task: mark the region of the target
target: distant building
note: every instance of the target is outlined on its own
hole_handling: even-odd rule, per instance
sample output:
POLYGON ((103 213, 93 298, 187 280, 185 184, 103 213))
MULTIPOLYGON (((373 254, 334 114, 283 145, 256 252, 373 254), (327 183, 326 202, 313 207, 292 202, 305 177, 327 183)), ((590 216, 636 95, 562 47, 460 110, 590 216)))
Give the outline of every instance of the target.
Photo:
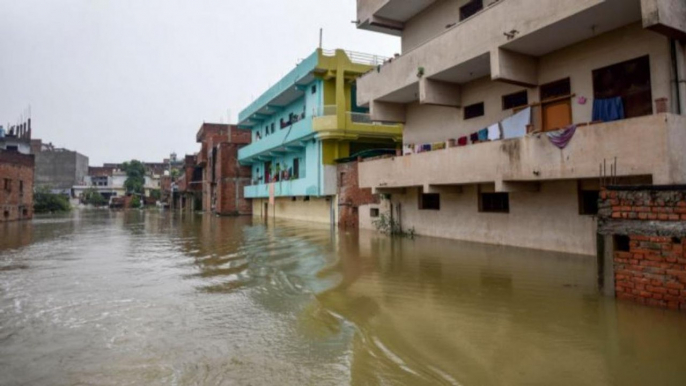
POLYGON ((29 119, 24 123, 6 128, 0 126, 0 222, 30 219, 33 217, 33 187, 35 160, 31 152, 31 120, 29 119))
POLYGON ((55 147, 51 144, 43 144, 37 146, 39 140, 34 140, 32 148, 41 150, 35 152, 35 184, 36 188, 44 187, 49 188, 52 192, 65 194, 74 197, 71 190, 73 186, 78 185, 83 183, 85 178, 88 174, 89 161, 88 157, 75 151, 55 147))
POLYGON ((204 123, 199 130, 196 136, 196 141, 202 145, 197 157, 197 166, 202 167, 202 207, 203 211, 224 215, 248 215, 252 214, 251 202, 244 197, 243 188, 250 184, 251 171, 249 167, 239 165, 238 160, 238 150, 251 142, 251 132, 247 130, 241 130, 236 125, 204 123))
POLYGON ((30 154, 23 154, 15 150, 0 150, 0 222, 30 219, 33 217, 33 192, 34 156, 30 154))
MULTIPOLYGON (((113 164, 105 164, 111 166, 95 167, 89 167, 89 171, 87 176, 83 178, 83 182, 72 187, 74 197, 80 198, 86 190, 95 189, 108 200, 114 197, 121 197, 127 194, 125 183, 127 179, 127 175, 124 171, 112 167, 113 164)), ((144 196, 150 196, 153 190, 159 190, 161 187, 160 182, 161 176, 149 172, 145 177, 144 190, 144 196)))
POLYGON ((176 181, 172 185, 172 207, 177 210, 191 212, 198 210, 202 210, 202 196, 203 168, 197 165, 197 155, 186 155, 184 159, 184 163, 181 169, 180 174, 176 181))

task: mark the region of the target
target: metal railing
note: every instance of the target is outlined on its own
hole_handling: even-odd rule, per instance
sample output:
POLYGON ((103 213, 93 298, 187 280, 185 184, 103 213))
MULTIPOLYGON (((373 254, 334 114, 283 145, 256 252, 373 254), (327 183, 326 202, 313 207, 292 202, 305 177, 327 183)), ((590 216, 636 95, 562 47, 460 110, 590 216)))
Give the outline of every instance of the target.
POLYGON ((374 124, 374 123, 371 118, 370 114, 366 113, 350 112, 346 113, 349 115, 351 122, 355 123, 368 124, 374 124))
POLYGON ((326 105, 322 106, 319 106, 314 112, 314 116, 318 117, 325 116, 332 116, 337 115, 337 106, 335 105, 326 105))
MULTIPOLYGON (((383 56, 353 51, 345 50, 345 52, 348 57, 353 63, 367 65, 376 66, 381 64, 390 58, 383 56)), ((321 50, 325 56, 335 56, 335 50, 321 50)))

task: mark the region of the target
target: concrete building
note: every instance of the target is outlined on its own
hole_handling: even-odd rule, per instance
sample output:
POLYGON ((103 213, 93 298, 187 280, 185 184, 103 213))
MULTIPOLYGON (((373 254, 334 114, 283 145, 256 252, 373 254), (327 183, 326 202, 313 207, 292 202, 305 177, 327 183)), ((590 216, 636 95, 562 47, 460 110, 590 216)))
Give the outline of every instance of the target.
POLYGON ((251 131, 243 130, 234 125, 209 123, 204 123, 196 134, 196 141, 201 144, 201 149, 197 156, 197 166, 202 167, 202 211, 223 215, 252 215, 252 202, 244 197, 244 187, 250 185, 251 177, 251 169, 247 166, 241 166, 238 162, 238 151, 251 142, 251 131))
POLYGON ((675 0, 567 0, 545 1, 515 0, 446 0, 442 1, 358 0, 358 28, 401 36, 403 53, 357 80, 357 103, 369 107, 373 121, 404 123, 404 156, 360 163, 359 184, 385 196, 380 205, 360 209, 361 226, 371 228, 372 216, 392 204, 401 214, 404 227, 413 227, 418 234, 583 254, 596 254, 597 201, 601 175, 615 175, 617 183, 674 184, 686 182, 686 95, 684 45, 686 34, 686 2, 675 0))
POLYGON ((34 167, 34 156, 30 154, 23 154, 16 150, 8 150, 0 149, 0 222, 14 221, 18 220, 31 219, 33 216, 33 189, 34 167))
POLYGON ((35 154, 35 179, 34 184, 36 188, 45 187, 50 189, 55 193, 61 193, 74 197, 73 192, 71 190, 73 186, 83 184, 85 178, 88 174, 89 161, 88 157, 77 152, 61 148, 57 148, 50 144, 41 143, 40 140, 33 140, 32 146, 35 150, 39 149, 35 154))
POLYGON ((367 109, 358 107, 355 97, 356 79, 383 59, 372 55, 342 51, 328 51, 317 49, 239 114, 239 127, 252 131, 252 143, 239 150, 238 157, 241 164, 251 167, 252 183, 244 189, 245 197, 252 199, 254 216, 286 218, 328 223, 338 221, 336 200, 338 181, 335 160, 369 149, 398 147, 401 137, 402 125, 374 123, 370 121, 367 109))
POLYGON ((202 210, 202 204, 203 168, 197 164, 197 155, 186 155, 184 159, 184 163, 179 176, 176 181, 172 183, 171 189, 172 193, 172 201, 171 208, 185 212, 192 212, 198 210, 202 210))
MULTIPOLYGON (((84 177, 82 183, 72 186, 73 197, 80 198, 86 190, 95 189, 108 200, 114 197, 124 197, 127 193, 125 186, 126 179, 128 178, 126 172, 114 167, 113 164, 105 164, 109 166, 95 167, 89 167, 88 175, 84 177)), ((152 169, 148 169, 143 189, 145 197, 150 197, 152 190, 161 190, 161 176, 156 174, 152 174, 152 169)))

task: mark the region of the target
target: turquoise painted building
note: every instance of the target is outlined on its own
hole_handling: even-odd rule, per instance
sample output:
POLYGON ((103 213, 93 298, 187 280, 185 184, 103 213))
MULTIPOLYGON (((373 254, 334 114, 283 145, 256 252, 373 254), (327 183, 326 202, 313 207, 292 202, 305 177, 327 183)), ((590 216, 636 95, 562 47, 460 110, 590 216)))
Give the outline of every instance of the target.
POLYGON ((300 218, 325 222, 330 220, 332 197, 336 196, 338 190, 335 159, 349 156, 364 150, 379 148, 396 148, 401 142, 402 125, 386 125, 372 123, 366 110, 357 107, 355 100, 355 79, 374 68, 383 58, 340 50, 328 51, 317 49, 276 84, 264 93, 239 114, 239 127, 252 130, 252 143, 238 151, 239 162, 252 168, 252 185, 245 187, 244 196, 253 199, 253 213, 257 215, 269 213, 277 217, 300 218), (274 209, 269 211, 268 199, 272 189, 275 198, 274 209))

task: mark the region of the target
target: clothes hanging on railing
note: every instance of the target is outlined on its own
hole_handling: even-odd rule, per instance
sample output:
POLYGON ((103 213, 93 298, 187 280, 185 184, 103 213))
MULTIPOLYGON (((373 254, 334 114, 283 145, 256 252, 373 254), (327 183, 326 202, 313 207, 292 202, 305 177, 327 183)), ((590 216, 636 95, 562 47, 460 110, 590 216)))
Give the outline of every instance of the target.
POLYGON ((502 121, 501 122, 503 138, 506 139, 524 137, 527 133, 527 125, 529 125, 531 121, 531 107, 527 107, 527 108, 508 118, 502 121))
POLYGON ((625 117, 623 102, 621 97, 613 97, 615 98, 599 99, 594 99, 593 108, 592 121, 598 121, 609 122, 624 119, 625 117))
POLYGON ((478 133, 478 140, 483 142, 488 140, 488 136, 489 132, 488 128, 487 128, 480 130, 478 133))
POLYGON ((477 143, 479 140, 478 136, 478 132, 473 132, 475 133, 470 134, 469 138, 470 138, 471 143, 477 143))
POLYGON ((467 145, 468 141, 468 138, 465 136, 458 138, 458 146, 463 146, 467 145))
POLYGON ((488 140, 493 141, 500 140, 501 138, 501 132, 500 125, 501 124, 497 123, 488 127, 487 130, 488 131, 487 138, 488 140))
POLYGON ((558 130, 546 133, 547 136, 552 144, 556 146, 561 149, 564 149, 569 143, 574 135, 576 131, 577 126, 573 124, 563 129, 558 130))

